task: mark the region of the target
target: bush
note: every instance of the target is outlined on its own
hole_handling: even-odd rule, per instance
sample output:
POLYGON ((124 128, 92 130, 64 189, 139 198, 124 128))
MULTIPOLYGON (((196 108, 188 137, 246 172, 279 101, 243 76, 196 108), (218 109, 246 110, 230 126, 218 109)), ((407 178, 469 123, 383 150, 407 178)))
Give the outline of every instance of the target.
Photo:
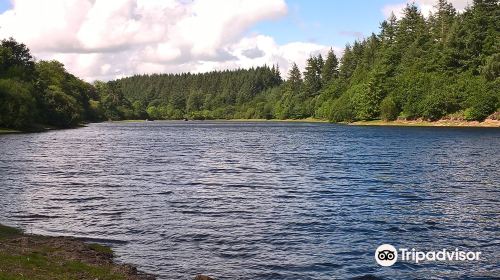
POLYGON ((465 119, 465 110, 461 110, 456 112, 448 114, 442 118, 442 119, 454 121, 464 121, 465 119))
POLYGON ((428 94, 420 104, 421 109, 421 116, 425 119, 432 121, 438 120, 442 117, 447 114, 447 104, 445 100, 445 96, 436 93, 432 94, 428 94))
POLYGON ((380 106, 381 118, 386 121, 389 121, 396 120, 398 116, 400 111, 396 103, 392 97, 388 96, 382 101, 380 106))
POLYGON ((482 121, 485 119, 496 110, 498 103, 497 97, 491 94, 478 94, 471 98, 470 102, 472 106, 465 110, 465 116, 466 120, 473 121, 482 121))

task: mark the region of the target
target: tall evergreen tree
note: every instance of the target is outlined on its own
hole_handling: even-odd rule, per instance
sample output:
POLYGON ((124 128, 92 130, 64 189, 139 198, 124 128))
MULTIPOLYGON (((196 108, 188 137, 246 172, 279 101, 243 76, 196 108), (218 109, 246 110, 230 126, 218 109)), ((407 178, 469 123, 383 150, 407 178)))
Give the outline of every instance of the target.
POLYGON ((307 61, 304 74, 304 83, 307 96, 314 96, 318 92, 321 87, 321 72, 320 63, 323 61, 318 59, 319 57, 310 56, 307 61))
POLYGON ((339 63, 337 58, 335 54, 332 49, 330 49, 327 55, 327 57, 323 66, 322 71, 322 84, 324 85, 328 84, 331 80, 338 77, 338 69, 339 63))
POLYGON ((296 63, 293 63, 288 75, 287 85, 290 90, 296 94, 297 94, 301 91, 303 81, 302 80, 302 76, 300 71, 296 63))

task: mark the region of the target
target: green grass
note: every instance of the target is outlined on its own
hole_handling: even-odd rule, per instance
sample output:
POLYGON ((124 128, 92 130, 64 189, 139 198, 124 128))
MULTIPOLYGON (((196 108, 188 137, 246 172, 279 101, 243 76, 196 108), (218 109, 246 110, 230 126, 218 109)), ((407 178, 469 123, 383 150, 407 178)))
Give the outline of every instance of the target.
POLYGON ((88 245, 92 250, 109 255, 113 255, 113 252, 111 248, 110 247, 95 243, 90 243, 92 244, 88 244, 88 245))
POLYGON ((76 279, 87 280, 122 280, 130 278, 130 270, 124 268, 120 265, 112 262, 113 252, 111 248, 103 245, 93 243, 87 244, 75 239, 60 237, 49 237, 45 236, 24 234, 21 230, 6 226, 0 224, 0 280, 71 280, 76 279), (96 252, 88 251, 90 249, 96 252))
POLYGON ((22 233, 22 231, 18 229, 10 227, 3 225, 0 224, 0 239, 2 238, 13 237, 11 236, 21 235, 22 233))
POLYGON ((12 129, 4 128, 0 128, 0 134, 16 133, 22 132, 17 130, 12 129))
POLYGON ((73 260, 64 260, 59 258, 47 256, 42 253, 34 253, 17 255, 0 253, 0 280, 26 280, 30 279, 49 280, 84 279, 115 280, 125 279, 125 277, 113 271, 111 265, 103 266, 97 266, 88 264, 73 260))

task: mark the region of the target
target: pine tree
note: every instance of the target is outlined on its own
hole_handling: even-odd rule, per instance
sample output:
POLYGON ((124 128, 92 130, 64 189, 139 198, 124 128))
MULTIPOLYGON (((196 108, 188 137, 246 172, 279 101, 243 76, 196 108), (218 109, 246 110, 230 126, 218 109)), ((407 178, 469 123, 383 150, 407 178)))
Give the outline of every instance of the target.
POLYGON ((303 81, 302 80, 302 76, 300 71, 296 63, 293 63, 288 75, 287 86, 290 91, 295 94, 297 94, 301 91, 303 81))
POLYGON ((381 24, 380 28, 381 30, 380 35, 382 42, 386 45, 390 45, 394 43, 394 39, 396 35, 397 28, 398 28, 397 24, 397 19, 393 12, 391 12, 391 14, 388 19, 389 20, 384 20, 381 24))
POLYGON ((333 51, 333 49, 330 49, 327 55, 324 65, 322 69, 322 84, 324 85, 328 84, 331 80, 338 77, 338 65, 339 63, 337 58, 333 51))
POLYGON ((313 96, 318 92, 321 87, 320 65, 319 64, 318 58, 314 57, 315 56, 310 56, 307 62, 304 74, 304 83, 306 91, 307 96, 313 96))

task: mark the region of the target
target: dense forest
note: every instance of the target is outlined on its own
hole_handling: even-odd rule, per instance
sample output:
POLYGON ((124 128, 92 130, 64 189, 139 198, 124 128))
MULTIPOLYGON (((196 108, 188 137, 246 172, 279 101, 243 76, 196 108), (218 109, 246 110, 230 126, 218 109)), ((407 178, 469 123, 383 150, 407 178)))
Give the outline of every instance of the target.
POLYGON ((199 73, 138 75, 107 82, 98 81, 89 84, 67 72, 62 64, 56 61, 35 61, 26 46, 10 38, 0 42, 0 127, 17 128, 31 128, 40 124, 57 127, 71 127, 86 121, 133 119, 228 119, 241 118, 284 119, 321 118, 335 122, 380 119, 388 120, 403 119, 417 119, 434 120, 449 118, 481 121, 500 109, 500 5, 498 0, 474 0, 471 6, 459 14, 447 0, 437 0, 435 13, 425 18, 414 3, 406 6, 402 19, 398 19, 393 15, 380 24, 380 32, 346 47, 340 60, 331 50, 324 59, 321 55, 309 57, 304 73, 294 63, 285 80, 281 78, 278 66, 199 73))
POLYGON ((43 61, 35 62, 28 48, 12 39, 1 40, 0 49, 0 127, 23 129, 33 129, 42 124, 57 127, 72 127, 85 120, 93 121, 98 120, 94 113, 92 99, 97 99, 93 86, 81 80, 67 72, 62 64, 56 61, 43 61))

